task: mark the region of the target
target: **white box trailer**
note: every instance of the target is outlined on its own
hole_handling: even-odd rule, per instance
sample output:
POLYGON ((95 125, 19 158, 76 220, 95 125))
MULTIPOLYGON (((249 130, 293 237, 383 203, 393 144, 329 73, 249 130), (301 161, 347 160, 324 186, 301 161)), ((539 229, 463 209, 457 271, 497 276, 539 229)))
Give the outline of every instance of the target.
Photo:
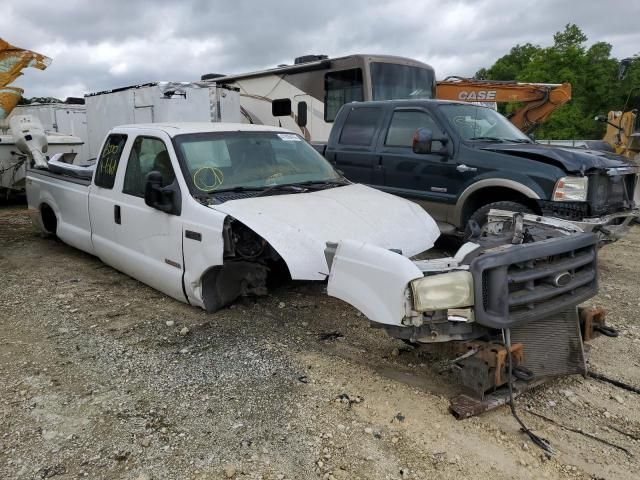
POLYGON ((86 108, 88 120, 88 159, 97 159, 103 141, 108 131, 118 125, 145 123, 184 122, 226 122, 241 123, 239 92, 237 88, 224 85, 214 85, 197 82, 156 82, 104 91, 85 95, 86 108))

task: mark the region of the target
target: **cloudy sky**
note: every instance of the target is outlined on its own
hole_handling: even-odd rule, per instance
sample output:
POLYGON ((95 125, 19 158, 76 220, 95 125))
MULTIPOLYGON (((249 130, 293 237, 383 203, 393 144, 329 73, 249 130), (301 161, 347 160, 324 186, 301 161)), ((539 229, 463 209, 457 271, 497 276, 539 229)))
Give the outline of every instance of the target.
POLYGON ((576 23, 589 37, 589 42, 604 41, 612 43, 614 56, 621 58, 640 53, 640 2, 632 0, 533 1, 513 0, 327 0, 308 2, 297 0, 181 0, 177 1, 157 0, 1 0, 0 5, 0 37, 17 46, 34 50, 52 58, 54 63, 45 71, 29 69, 15 84, 26 89, 25 96, 80 96, 88 92, 158 80, 196 80, 204 73, 238 73, 292 62, 295 56, 312 53, 321 53, 336 56, 353 53, 387 53, 419 59, 435 67, 438 79, 450 75, 471 75, 481 67, 489 66, 515 44, 530 42, 545 46, 552 42, 552 35, 569 23, 576 23))

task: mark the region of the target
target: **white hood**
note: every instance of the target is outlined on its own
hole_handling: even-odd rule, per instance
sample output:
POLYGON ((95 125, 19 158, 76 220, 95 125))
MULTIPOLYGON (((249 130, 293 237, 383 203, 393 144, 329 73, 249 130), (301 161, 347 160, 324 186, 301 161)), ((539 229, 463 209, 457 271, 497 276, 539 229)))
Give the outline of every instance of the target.
POLYGON ((430 249, 439 235, 439 231, 435 222, 421 207, 407 200, 358 184, 313 192, 269 196, 229 201, 211 208, 229 215, 246 225, 266 240, 276 250, 286 263, 293 280, 324 280, 329 273, 324 253, 326 242, 337 242, 348 239, 364 242, 387 249, 400 249, 404 255, 409 257, 430 249))

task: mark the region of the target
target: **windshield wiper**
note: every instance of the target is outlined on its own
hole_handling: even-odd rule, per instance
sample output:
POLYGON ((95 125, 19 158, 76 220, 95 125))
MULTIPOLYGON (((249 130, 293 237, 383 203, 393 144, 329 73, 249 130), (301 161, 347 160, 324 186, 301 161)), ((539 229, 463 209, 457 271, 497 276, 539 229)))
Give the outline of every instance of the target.
POLYGON ((486 141, 501 142, 505 142, 505 139, 496 137, 488 136, 476 136, 478 137, 473 137, 468 140, 479 140, 486 141))
POLYGON ((533 143, 532 140, 528 139, 505 139, 505 141, 512 143, 533 143))
POLYGON ((216 189, 206 193, 213 194, 229 192, 234 192, 236 193, 241 192, 256 191, 260 191, 264 189, 264 187, 252 186, 238 186, 234 187, 220 189, 216 189))
POLYGON ((289 190, 296 193, 301 193, 307 191, 307 188, 306 188, 300 184, 281 184, 279 185, 274 185, 264 188, 252 197, 256 197, 263 196, 273 191, 282 190, 289 190))
POLYGON ((302 193, 311 190, 318 190, 328 188, 332 188, 338 186, 342 186, 350 184, 347 179, 342 179, 338 180, 310 181, 299 182, 298 183, 275 185, 268 187, 254 195, 253 197, 263 196, 273 191, 280 190, 290 190, 295 193, 302 193))

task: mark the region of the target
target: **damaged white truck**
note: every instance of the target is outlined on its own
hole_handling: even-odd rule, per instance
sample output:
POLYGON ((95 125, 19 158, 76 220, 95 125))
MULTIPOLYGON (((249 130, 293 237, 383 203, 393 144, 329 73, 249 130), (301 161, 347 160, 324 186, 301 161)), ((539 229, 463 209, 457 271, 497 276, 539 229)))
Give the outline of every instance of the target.
POLYGON ((231 124, 175 124, 121 125, 108 134, 95 167, 84 169, 51 159, 46 165, 32 165, 27 174, 27 197, 33 221, 43 231, 100 258, 103 262, 181 301, 213 312, 242 296, 265 294, 269 280, 284 274, 294 280, 328 280, 328 293, 352 304, 391 335, 417 344, 451 344, 459 356, 455 363, 458 380, 475 398, 464 396, 458 415, 468 416, 497 398, 487 394, 511 381, 510 369, 523 385, 554 375, 587 372, 582 342, 598 331, 609 333, 602 312, 584 312, 579 320, 577 306, 597 292, 597 238, 570 223, 520 213, 492 211, 487 228, 460 248, 455 257, 420 260, 411 259, 431 249, 440 234, 433 219, 417 204, 346 180, 299 135, 273 127, 231 124))

